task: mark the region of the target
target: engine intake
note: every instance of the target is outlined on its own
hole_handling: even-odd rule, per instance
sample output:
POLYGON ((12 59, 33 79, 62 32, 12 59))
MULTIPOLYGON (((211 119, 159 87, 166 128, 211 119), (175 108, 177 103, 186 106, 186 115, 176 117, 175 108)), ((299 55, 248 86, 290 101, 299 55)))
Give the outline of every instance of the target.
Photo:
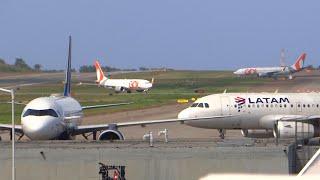
POLYGON ((241 133, 244 137, 251 138, 272 138, 274 137, 273 134, 272 130, 262 129, 243 129, 242 128, 241 133))
POLYGON ((277 138, 292 138, 296 137, 299 139, 303 139, 317 137, 319 136, 319 128, 317 128, 313 125, 309 123, 296 122, 288 121, 278 121, 277 125, 275 125, 273 132, 274 136, 277 138))
POLYGON ((100 134, 98 138, 98 140, 124 140, 124 136, 123 135, 120 131, 116 130, 109 129, 107 130, 106 130, 101 133, 100 134))

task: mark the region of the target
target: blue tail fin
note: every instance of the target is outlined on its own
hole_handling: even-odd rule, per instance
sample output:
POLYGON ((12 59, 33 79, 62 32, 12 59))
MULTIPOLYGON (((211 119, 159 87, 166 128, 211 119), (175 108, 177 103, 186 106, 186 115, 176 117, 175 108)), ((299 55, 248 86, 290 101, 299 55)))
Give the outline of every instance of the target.
POLYGON ((70 96, 71 92, 71 36, 69 36, 69 46, 68 57, 67 68, 65 72, 65 81, 64 92, 64 96, 70 96))

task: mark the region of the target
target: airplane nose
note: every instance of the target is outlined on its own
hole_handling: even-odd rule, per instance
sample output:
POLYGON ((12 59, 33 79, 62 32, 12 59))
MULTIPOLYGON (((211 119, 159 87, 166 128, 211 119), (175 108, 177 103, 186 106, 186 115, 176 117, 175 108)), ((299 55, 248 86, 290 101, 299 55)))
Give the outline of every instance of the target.
POLYGON ((59 133, 62 133, 63 128, 58 118, 52 117, 38 117, 31 116, 27 117, 22 118, 22 126, 24 134, 28 137, 33 140, 49 140, 55 138, 61 134, 59 133))
POLYGON ((189 118, 190 114, 188 110, 186 109, 184 110, 183 110, 178 114, 178 118, 181 119, 189 118))

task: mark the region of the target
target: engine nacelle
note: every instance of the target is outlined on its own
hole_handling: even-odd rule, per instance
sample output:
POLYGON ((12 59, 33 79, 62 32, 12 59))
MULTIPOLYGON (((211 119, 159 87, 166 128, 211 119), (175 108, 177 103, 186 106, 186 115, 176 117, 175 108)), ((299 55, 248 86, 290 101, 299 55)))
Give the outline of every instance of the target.
POLYGON ((121 92, 125 91, 125 88, 120 86, 117 86, 114 88, 115 92, 121 92))
POLYGON ((251 138, 272 138, 274 137, 273 134, 272 130, 262 129, 243 129, 242 128, 241 133, 244 137, 251 138))
POLYGON ((109 130, 106 130, 101 133, 100 134, 98 138, 98 140, 124 140, 124 136, 123 135, 120 131, 111 129, 107 129, 109 130))
POLYGON ((278 122, 273 131, 274 136, 277 138, 292 138, 296 137, 299 139, 303 139, 317 137, 319 136, 319 128, 317 128, 313 125, 308 123, 297 122, 287 121, 278 121, 278 122))

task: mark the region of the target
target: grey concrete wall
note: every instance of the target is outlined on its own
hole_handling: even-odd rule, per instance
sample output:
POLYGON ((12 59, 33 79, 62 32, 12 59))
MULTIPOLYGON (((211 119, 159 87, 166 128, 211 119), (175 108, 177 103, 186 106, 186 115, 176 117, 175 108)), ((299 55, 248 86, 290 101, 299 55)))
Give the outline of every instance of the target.
MULTIPOLYGON (((98 162, 102 162, 111 165, 126 165, 126 176, 129 180, 142 179, 155 180, 172 179, 176 180, 197 179, 210 173, 247 173, 288 174, 288 161, 282 147, 221 147, 203 148, 199 147, 193 148, 122 148, 73 148, 69 147, 61 148, 49 148, 36 147, 32 148, 18 148, 16 155, 16 170, 17 180, 25 180, 46 179, 50 180, 63 179, 85 180, 90 179, 94 180, 99 179, 98 173, 99 169, 98 162), (44 154, 44 157, 40 154, 41 150, 44 154)), ((2 147, 0 150, 0 180, 11 179, 11 149, 2 147)))

